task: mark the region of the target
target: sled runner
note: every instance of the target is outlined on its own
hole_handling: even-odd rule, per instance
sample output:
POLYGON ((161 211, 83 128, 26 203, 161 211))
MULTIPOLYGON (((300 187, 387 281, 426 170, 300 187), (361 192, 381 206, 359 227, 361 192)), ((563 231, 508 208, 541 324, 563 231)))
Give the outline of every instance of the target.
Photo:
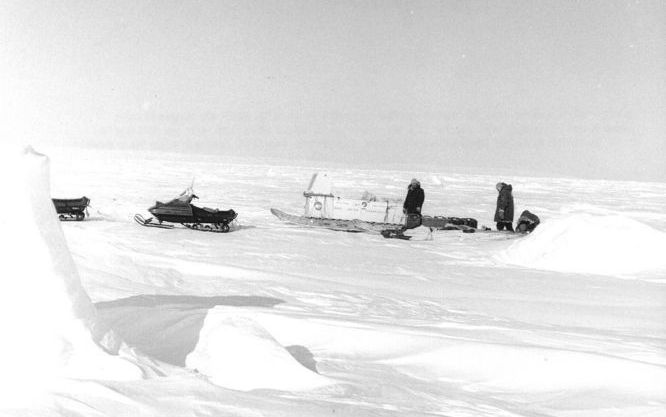
POLYGON ((60 220, 68 220, 83 221, 87 214, 87 208, 91 200, 84 196, 77 199, 52 199, 55 208, 60 220))
POLYGON ((299 216, 289 214, 277 209, 272 208, 271 213, 281 220, 285 222, 297 225, 319 227, 340 231, 355 232, 363 232, 354 225, 354 221, 341 219, 318 218, 299 216))

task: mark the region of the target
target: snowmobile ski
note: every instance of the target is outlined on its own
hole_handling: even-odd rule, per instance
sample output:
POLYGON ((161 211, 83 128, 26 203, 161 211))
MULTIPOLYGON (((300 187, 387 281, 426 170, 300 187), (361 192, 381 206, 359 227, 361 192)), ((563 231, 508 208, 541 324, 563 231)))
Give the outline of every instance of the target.
POLYGON ((167 224, 162 224, 158 222, 153 222, 154 218, 150 217, 151 218, 145 219, 142 215, 138 214, 135 214, 134 219, 137 223, 143 226, 150 227, 170 229, 172 229, 176 226, 173 225, 167 224))

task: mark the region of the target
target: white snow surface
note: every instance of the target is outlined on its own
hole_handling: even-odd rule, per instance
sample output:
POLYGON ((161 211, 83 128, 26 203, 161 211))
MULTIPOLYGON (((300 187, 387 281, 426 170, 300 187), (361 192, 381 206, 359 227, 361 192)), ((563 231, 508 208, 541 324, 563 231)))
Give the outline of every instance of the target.
POLYGON ((538 269, 569 272, 577 272, 610 275, 620 275, 654 271, 666 271, 666 233, 622 215, 574 214, 566 217, 554 218, 539 227, 529 236, 514 243, 497 258, 512 264, 538 269))
POLYGON ((144 152, 50 149, 52 197, 90 197, 90 218, 83 222, 57 222, 49 200, 43 157, 18 158, 1 180, 13 203, 2 208, 2 323, 1 364, 12 372, 0 375, 3 384, 57 377, 57 384, 21 392, 39 395, 40 401, 18 402, 0 397, 0 415, 19 416, 347 415, 352 416, 661 416, 666 408, 666 277, 662 262, 666 227, 666 184, 521 177, 509 178, 451 172, 407 172, 337 166, 295 166, 289 162, 144 152), (500 233, 433 232, 431 240, 405 241, 363 233, 348 233, 286 225, 269 214, 271 206, 295 214, 303 213, 303 190, 315 171, 329 171, 337 189, 356 196, 367 190, 381 196, 403 197, 410 178, 420 178, 426 193, 425 214, 473 217, 490 226, 496 197, 495 182, 513 183, 517 214, 526 208, 540 216, 542 223, 533 234, 523 237, 500 233), (167 200, 189 186, 193 178, 200 205, 238 211, 238 225, 231 234, 144 228, 131 220, 157 200, 167 200))

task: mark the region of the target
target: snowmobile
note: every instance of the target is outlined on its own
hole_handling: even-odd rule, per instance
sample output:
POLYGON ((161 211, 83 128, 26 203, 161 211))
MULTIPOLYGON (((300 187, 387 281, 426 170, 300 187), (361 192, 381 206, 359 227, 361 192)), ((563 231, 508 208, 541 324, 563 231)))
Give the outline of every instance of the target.
POLYGON ((87 208, 91 200, 84 196, 77 199, 52 199, 55 208, 60 220, 68 220, 83 221, 87 213, 87 208))
POLYGON ((191 201, 198 198, 190 188, 178 197, 166 203, 157 201, 154 206, 150 207, 148 210, 154 217, 146 219, 140 214, 136 214, 134 218, 136 222, 143 226, 171 229, 175 227, 173 223, 179 223, 188 228, 195 230, 224 233, 229 232, 230 228, 229 224, 236 219, 237 213, 233 210, 222 210, 198 207, 192 204, 191 201))

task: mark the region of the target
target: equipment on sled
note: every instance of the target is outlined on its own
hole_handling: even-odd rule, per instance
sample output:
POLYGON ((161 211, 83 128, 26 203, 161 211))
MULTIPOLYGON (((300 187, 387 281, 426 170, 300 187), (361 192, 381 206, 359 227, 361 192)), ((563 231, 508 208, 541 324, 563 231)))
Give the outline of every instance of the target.
MULTIPOLYGON (((300 216, 292 215, 276 209, 270 209, 274 215, 284 221, 295 224, 355 232, 368 231, 379 232, 383 230, 399 228, 405 226, 410 227, 409 218, 403 213, 402 200, 398 199, 381 199, 366 191, 361 199, 347 199, 334 195, 332 191, 332 181, 327 173, 314 173, 307 190, 303 193, 305 200, 304 215, 300 216)), ((422 216, 420 224, 438 230, 463 230, 476 229, 477 223, 476 219, 466 218, 435 216, 422 216)))
POLYGON ((305 208, 304 217, 319 219, 358 220, 375 223, 400 224, 404 222, 401 204, 400 200, 380 199, 366 191, 363 199, 352 199, 342 198, 333 194, 331 181, 328 173, 314 173, 307 190, 303 194, 305 198, 305 208))
POLYGON ((91 200, 85 196, 77 199, 52 199, 55 208, 60 220, 68 220, 83 221, 87 214, 87 208, 91 200))

